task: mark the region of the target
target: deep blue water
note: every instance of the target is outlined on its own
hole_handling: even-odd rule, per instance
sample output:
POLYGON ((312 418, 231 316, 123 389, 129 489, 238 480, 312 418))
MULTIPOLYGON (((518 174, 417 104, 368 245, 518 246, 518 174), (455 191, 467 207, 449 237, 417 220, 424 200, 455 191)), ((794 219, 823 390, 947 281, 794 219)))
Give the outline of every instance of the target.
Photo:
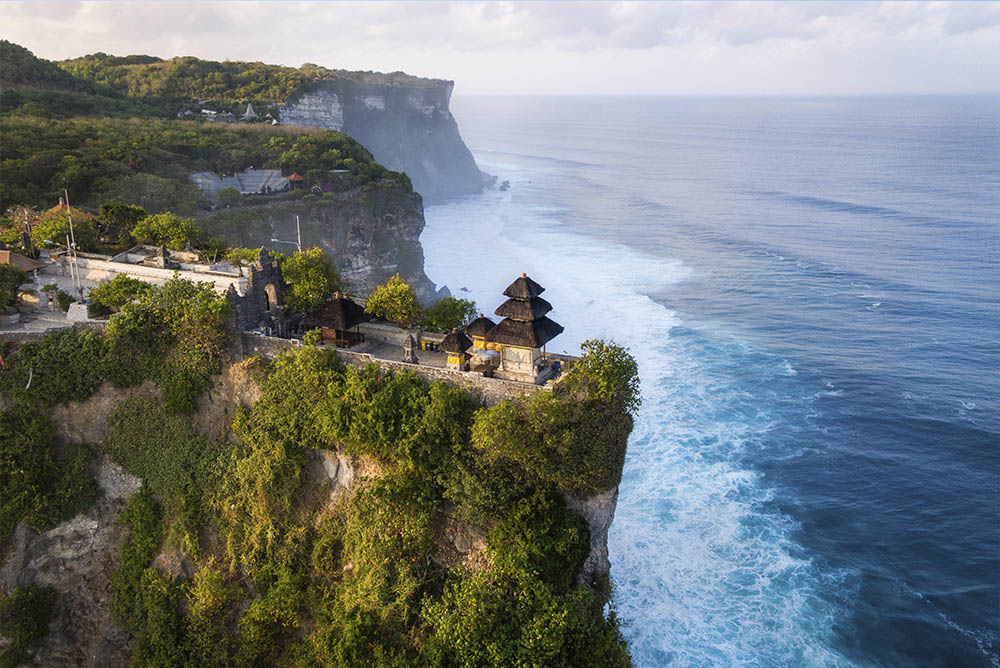
POLYGON ((549 348, 571 350, 586 337, 609 336, 629 346, 640 362, 645 400, 632 438, 610 543, 615 604, 638 666, 1000 666, 1000 130, 1000 97, 779 99, 555 98, 456 98, 451 106, 481 167, 512 185, 428 209, 424 239, 428 276, 491 312, 503 300, 499 292, 522 270, 540 282, 566 331, 549 348))

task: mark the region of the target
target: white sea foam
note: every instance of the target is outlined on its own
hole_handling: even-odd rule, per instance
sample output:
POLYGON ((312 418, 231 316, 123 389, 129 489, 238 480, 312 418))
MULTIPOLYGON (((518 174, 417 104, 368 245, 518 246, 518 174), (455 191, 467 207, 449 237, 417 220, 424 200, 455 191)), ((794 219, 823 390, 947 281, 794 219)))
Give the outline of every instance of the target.
MULTIPOLYGON (((600 243, 560 225, 544 209, 530 207, 533 193, 530 185, 506 192, 493 191, 427 210, 423 239, 427 274, 437 283, 447 283, 460 296, 473 298, 487 315, 504 300, 500 291, 523 270, 547 289, 545 297, 555 306, 551 316, 567 328, 549 349, 573 352, 583 339, 606 336, 629 346, 640 365, 644 400, 630 444, 616 517, 609 536, 614 601, 637 666, 834 666, 848 663, 827 647, 837 611, 818 595, 820 577, 837 579, 839 574, 820 574, 797 550, 789 536, 795 528, 787 518, 767 509, 770 493, 758 476, 738 463, 747 440, 766 438, 771 419, 764 409, 750 411, 733 408, 745 401, 735 380, 708 366, 670 331, 681 323, 677 316, 646 295, 681 284, 693 272, 680 261, 664 261, 627 248, 600 243)), ((503 178, 537 184, 541 174, 506 166, 503 178)), ((776 360, 769 374, 785 376, 796 372, 787 361, 776 360)), ((741 354, 747 345, 736 342, 726 354, 741 354)))

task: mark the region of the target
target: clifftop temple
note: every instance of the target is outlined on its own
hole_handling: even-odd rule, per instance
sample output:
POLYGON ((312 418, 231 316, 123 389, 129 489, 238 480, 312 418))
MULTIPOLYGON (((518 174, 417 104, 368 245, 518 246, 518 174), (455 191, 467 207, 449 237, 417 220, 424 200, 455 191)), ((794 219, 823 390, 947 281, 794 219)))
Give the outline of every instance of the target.
POLYGON ((339 293, 334 298, 305 316, 301 322, 300 332, 318 328, 324 341, 355 353, 368 354, 376 360, 391 360, 476 374, 484 376, 539 385, 558 377, 576 358, 566 355, 554 355, 546 352, 545 345, 564 331, 564 327, 548 317, 553 307, 548 301, 540 297, 545 288, 523 273, 502 292, 507 299, 494 312, 503 318, 498 324, 482 314, 463 328, 441 333, 401 329, 395 325, 373 322, 360 306, 339 293))

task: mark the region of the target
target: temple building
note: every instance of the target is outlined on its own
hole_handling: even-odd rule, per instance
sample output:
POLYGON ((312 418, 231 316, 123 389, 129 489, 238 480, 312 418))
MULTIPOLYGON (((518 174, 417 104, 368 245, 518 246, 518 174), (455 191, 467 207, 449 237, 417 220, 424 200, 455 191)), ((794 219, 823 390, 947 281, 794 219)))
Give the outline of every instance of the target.
POLYGON ((339 347, 348 347, 364 340, 364 335, 357 331, 357 326, 371 320, 372 316, 366 312, 361 306, 344 296, 340 292, 336 292, 331 299, 306 315, 302 321, 302 328, 306 331, 320 327, 323 340, 332 341, 339 347))
POLYGON ((467 352, 473 345, 472 341, 463 333, 456 329, 452 329, 452 331, 446 335, 439 347, 440 350, 447 353, 447 367, 460 370, 468 370, 468 362, 469 356, 467 352))
POLYGON ((486 335, 497 325, 492 320, 486 317, 481 313, 478 317, 465 327, 463 331, 472 341, 473 349, 482 350, 487 348, 486 335))
POLYGON ((502 292, 509 299, 496 309, 495 314, 505 318, 486 333, 487 346, 492 343, 501 356, 496 376, 532 382, 541 382, 543 378, 543 349, 546 343, 564 331, 563 327, 546 316, 552 309, 551 304, 538 296, 544 291, 543 287, 523 274, 502 292))

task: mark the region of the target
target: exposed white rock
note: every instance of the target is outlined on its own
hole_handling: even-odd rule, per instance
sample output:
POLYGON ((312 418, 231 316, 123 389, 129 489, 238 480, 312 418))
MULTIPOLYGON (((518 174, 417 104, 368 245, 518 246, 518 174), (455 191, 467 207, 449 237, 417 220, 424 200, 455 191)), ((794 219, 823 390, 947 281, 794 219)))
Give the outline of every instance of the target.
POLYGON ((361 102, 369 109, 373 109, 384 110, 386 107, 385 97, 378 95, 369 95, 367 96, 361 96, 361 102))
POLYGON ((344 128, 343 108, 340 98, 337 94, 327 90, 321 89, 316 91, 304 94, 297 102, 287 105, 280 113, 281 123, 285 125, 293 125, 322 127, 340 131, 344 128))
POLYGON ((614 517, 618 495, 618 487, 587 497, 566 496, 567 507, 587 521, 590 529, 590 551, 578 577, 578 582, 588 584, 608 575, 610 570, 607 542, 608 531, 614 517))

